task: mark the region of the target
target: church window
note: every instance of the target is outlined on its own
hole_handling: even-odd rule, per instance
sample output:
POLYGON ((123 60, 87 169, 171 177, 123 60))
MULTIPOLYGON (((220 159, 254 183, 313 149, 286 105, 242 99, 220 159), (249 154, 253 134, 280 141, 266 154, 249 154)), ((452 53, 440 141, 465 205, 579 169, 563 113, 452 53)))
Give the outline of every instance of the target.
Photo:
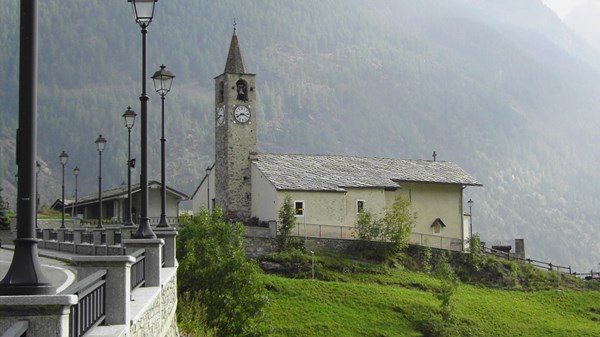
POLYGON ((224 102, 224 98, 225 92, 224 82, 221 81, 219 84, 218 95, 218 102, 220 103, 224 102))
POLYGON ((304 201, 300 200, 295 200, 294 202, 295 212, 295 216, 298 217, 304 217, 304 213, 305 209, 304 205, 304 201))
POLYGON ((363 211, 365 206, 365 200, 357 200, 356 203, 356 212, 359 213, 363 211))
POLYGON ((245 80, 240 80, 236 82, 237 98, 237 100, 246 101, 248 100, 248 86, 245 80))

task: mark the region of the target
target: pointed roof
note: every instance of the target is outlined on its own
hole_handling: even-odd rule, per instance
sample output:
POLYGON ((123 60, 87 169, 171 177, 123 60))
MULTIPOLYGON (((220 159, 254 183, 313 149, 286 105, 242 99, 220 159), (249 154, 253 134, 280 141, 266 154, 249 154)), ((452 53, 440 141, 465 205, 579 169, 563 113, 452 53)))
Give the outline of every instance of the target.
POLYGON ((239 42, 237 37, 235 27, 232 37, 225 67, 224 73, 245 73, 244 65, 242 55, 239 46, 239 42))

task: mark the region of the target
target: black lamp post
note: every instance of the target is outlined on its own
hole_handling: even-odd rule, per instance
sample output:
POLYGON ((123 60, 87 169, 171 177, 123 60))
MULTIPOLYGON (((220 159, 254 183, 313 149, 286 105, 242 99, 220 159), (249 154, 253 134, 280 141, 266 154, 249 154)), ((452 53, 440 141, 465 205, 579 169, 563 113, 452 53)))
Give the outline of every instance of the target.
POLYGON ((166 70, 164 65, 161 65, 159 71, 155 72, 152 77, 156 91, 161 97, 161 126, 162 130, 161 135, 161 212, 159 224, 156 226, 162 228, 169 227, 166 218, 166 177, 165 170, 166 172, 165 163, 165 122, 164 118, 165 104, 165 97, 171 89, 172 81, 175 76, 170 71, 166 70))
POLYGON ((142 39, 142 92, 140 97, 141 107, 141 151, 140 155, 141 159, 140 191, 141 197, 140 223, 137 230, 133 235, 133 238, 143 239, 156 238, 156 236, 150 227, 148 215, 148 173, 147 150, 147 105, 148 97, 146 93, 146 42, 147 28, 152 20, 156 0, 127 0, 131 3, 136 22, 141 27, 142 39))
POLYGON ((123 115, 122 115, 125 121, 125 125, 128 130, 128 144, 127 179, 128 193, 126 209, 126 217, 124 225, 127 226, 133 226, 134 224, 132 217, 132 202, 131 179, 131 171, 135 166, 135 158, 133 161, 131 158, 131 130, 134 125, 136 114, 129 106, 123 115))
POLYGON ((73 170, 73 173, 75 177, 75 202, 73 208, 73 212, 74 216, 77 216, 78 215, 77 211, 78 193, 78 176, 80 172, 80 170, 77 165, 73 170))
POLYGON ((106 143, 106 139, 101 136, 103 135, 99 135, 95 142, 99 156, 99 179, 98 177, 99 183, 98 189, 99 195, 99 219, 98 224, 96 228, 101 229, 103 228, 102 222, 103 218, 102 213, 102 182, 101 184, 102 176, 101 170, 102 166, 102 153, 104 149, 106 143))
POLYGON ((211 169, 210 165, 206 168, 207 180, 207 209, 210 213, 210 173, 211 169))
POLYGON ((39 261, 37 248, 38 242, 35 236, 35 205, 34 200, 36 193, 34 181, 37 147, 37 47, 38 7, 36 0, 21 1, 20 12, 19 84, 19 119, 17 133, 17 142, 19 146, 16 154, 19 178, 17 192, 17 230, 12 261, 8 271, 0 283, 0 295, 41 295, 54 294, 57 290, 43 275, 39 261))
POLYGON ((470 228, 470 236, 472 239, 473 235, 472 216, 472 207, 474 203, 470 198, 469 201, 467 202, 469 206, 469 210, 470 228))
POLYGON ((65 195, 64 191, 65 189, 64 182, 64 178, 65 166, 68 160, 68 154, 63 150, 59 157, 62 167, 62 217, 60 229, 61 227, 62 229, 66 228, 64 220, 65 212, 65 195))

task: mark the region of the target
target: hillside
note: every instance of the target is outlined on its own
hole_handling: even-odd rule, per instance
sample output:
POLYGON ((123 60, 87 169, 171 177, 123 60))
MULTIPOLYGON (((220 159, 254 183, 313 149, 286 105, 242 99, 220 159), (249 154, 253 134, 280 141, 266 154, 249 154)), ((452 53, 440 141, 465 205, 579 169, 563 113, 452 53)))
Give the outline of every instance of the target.
MULTIPOLYGON (((264 324, 270 336, 499 336, 597 336, 600 332, 600 308, 597 303, 600 298, 597 281, 581 281, 536 269, 530 266, 487 258, 478 274, 492 276, 485 281, 460 282, 450 297, 452 318, 446 326, 441 316, 441 303, 439 297, 448 281, 413 267, 377 263, 339 257, 317 256, 315 260, 315 280, 311 280, 311 256, 289 253, 267 258, 263 261, 276 261, 287 267, 288 273, 262 276, 270 297, 264 324)), ((454 263, 454 268, 460 277, 460 268, 454 263)), ((440 262, 434 262, 434 275, 440 262)))
MULTIPOLYGON (((474 229, 488 242, 524 237, 528 254, 532 257, 586 271, 597 266, 598 244, 593 220, 600 217, 600 204, 595 186, 600 185, 600 138, 600 79, 598 54, 537 0, 521 0, 472 2, 468 0, 376 1, 212 1, 173 0, 157 3, 156 14, 148 35, 148 73, 152 74, 163 62, 177 77, 166 100, 167 184, 191 195, 213 158, 213 78, 222 72, 235 18, 247 70, 257 74, 259 150, 273 152, 323 153, 429 159, 435 149, 440 160, 453 160, 483 182, 484 188, 468 188, 464 197, 474 199, 474 229)), ((57 157, 63 149, 70 155, 67 172, 78 164, 80 195, 96 191, 97 161, 94 140, 101 133, 108 141, 103 158, 103 182, 108 188, 126 180, 126 131, 121 116, 128 106, 139 111, 141 36, 126 2, 49 0, 40 4, 38 153, 47 165, 40 177, 42 199, 49 204, 59 196, 60 166, 57 157)), ((0 41, 5 47, 0 52, 0 139, 4 145, 0 153, 0 179, 6 192, 14 191, 14 137, 17 119, 18 0, 0 0, 0 41)), ((159 100, 150 83, 150 179, 159 177, 159 100)), ((67 182, 67 191, 74 191, 72 177, 67 182)), ((137 140, 140 132, 134 127, 133 136, 137 140)), ((134 141, 134 157, 140 149, 134 141)))

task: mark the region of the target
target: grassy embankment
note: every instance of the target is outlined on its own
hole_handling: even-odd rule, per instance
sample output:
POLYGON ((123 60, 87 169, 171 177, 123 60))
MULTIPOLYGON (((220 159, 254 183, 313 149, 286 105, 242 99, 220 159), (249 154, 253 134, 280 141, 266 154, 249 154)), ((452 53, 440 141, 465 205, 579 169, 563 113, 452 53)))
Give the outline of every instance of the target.
POLYGON ((279 266, 284 265, 288 268, 279 275, 267 274, 262 276, 270 296, 265 325, 270 332, 269 336, 508 336, 600 336, 600 289, 595 281, 582 281, 571 278, 558 278, 556 273, 541 271, 525 265, 519 266, 514 263, 489 259, 483 269, 504 271, 505 275, 501 276, 509 285, 505 286, 477 283, 460 283, 452 297, 452 318, 449 322, 442 320, 440 313, 440 301, 435 296, 445 282, 426 273, 409 270, 402 266, 351 261, 346 259, 321 257, 316 260, 316 281, 311 280, 310 261, 307 256, 299 263, 292 263, 288 260, 277 258, 279 266))

